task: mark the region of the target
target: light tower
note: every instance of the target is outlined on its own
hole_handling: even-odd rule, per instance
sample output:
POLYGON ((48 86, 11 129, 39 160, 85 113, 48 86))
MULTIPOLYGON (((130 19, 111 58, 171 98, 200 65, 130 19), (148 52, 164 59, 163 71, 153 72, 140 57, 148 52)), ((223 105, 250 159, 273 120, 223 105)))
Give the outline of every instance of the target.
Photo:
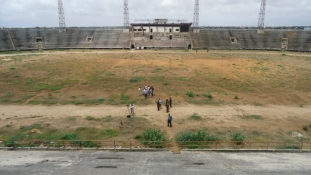
POLYGON ((128 4, 128 0, 124 0, 124 27, 125 29, 129 28, 129 17, 128 4))
POLYGON ((262 0, 261 2, 261 6, 259 15, 258 26, 259 29, 263 29, 265 25, 264 26, 265 16, 266 1, 267 0, 262 0))
POLYGON ((65 23, 65 19, 63 5, 62 0, 58 0, 58 5, 59 19, 59 27, 61 31, 65 31, 65 27, 66 27, 65 23))
POLYGON ((193 26, 194 28, 198 28, 199 26, 199 0, 195 0, 194 14, 193 21, 193 26))

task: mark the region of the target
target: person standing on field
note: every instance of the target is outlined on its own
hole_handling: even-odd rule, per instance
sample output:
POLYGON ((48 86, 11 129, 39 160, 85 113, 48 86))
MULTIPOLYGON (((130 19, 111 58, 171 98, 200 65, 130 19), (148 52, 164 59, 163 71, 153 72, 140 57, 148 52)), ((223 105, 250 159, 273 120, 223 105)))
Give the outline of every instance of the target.
POLYGON ((169 102, 167 98, 166 100, 166 108, 167 114, 169 111, 169 102))
POLYGON ((130 104, 130 107, 129 105, 131 115, 134 115, 134 104, 130 104))
POLYGON ((169 114, 168 115, 168 127, 172 127, 172 121, 173 117, 169 114))
POLYGON ((162 109, 161 105, 162 103, 161 99, 159 98, 158 102, 159 104, 159 108, 162 109))
POLYGON ((157 108, 159 112, 160 110, 160 103, 161 102, 157 101, 157 108))
POLYGON ((172 100, 170 96, 169 101, 170 108, 172 108, 172 100))
POLYGON ((139 87, 138 90, 138 96, 142 95, 141 94, 141 87, 139 87))

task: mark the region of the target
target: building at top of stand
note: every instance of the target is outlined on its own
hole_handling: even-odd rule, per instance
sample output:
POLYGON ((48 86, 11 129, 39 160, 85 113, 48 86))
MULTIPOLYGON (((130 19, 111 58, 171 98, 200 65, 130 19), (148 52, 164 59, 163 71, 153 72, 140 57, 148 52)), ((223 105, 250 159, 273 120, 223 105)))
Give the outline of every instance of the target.
POLYGON ((131 49, 160 48, 192 48, 192 45, 190 36, 190 32, 192 23, 189 23, 185 20, 179 20, 157 19, 152 20, 134 20, 138 23, 131 23, 131 27, 130 30, 132 34, 131 37, 131 49))
POLYGON ((139 21, 143 21, 139 23, 131 23, 131 30, 132 32, 136 32, 157 33, 178 33, 189 32, 191 27, 192 23, 187 23, 186 20, 177 20, 159 19, 156 19, 152 20, 137 20, 139 21))

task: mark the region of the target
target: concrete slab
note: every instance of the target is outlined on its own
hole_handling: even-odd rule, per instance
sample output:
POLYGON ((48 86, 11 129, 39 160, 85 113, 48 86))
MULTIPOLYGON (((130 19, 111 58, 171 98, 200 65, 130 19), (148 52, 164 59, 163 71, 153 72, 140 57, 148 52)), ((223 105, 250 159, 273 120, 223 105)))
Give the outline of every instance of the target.
POLYGON ((206 152, 194 152, 182 151, 181 154, 174 154, 168 151, 162 152, 122 152, 100 151, 72 151, 68 152, 54 151, 0 151, 0 174, 3 175, 68 175, 81 175, 90 174, 94 175, 105 174, 110 175, 114 174, 119 175, 163 175, 167 174, 186 175, 198 175, 202 174, 217 175, 233 175, 237 174, 244 175, 264 175, 268 174, 297 175, 311 175, 311 154, 305 153, 228 153, 206 152))

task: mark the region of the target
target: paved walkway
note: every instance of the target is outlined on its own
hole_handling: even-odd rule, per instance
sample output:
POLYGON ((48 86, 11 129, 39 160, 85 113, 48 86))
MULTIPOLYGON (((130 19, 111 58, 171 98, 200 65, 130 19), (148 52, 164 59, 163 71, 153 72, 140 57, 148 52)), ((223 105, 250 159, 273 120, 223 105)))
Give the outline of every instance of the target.
POLYGON ((181 154, 174 154, 171 152, 119 152, 99 151, 93 152, 83 151, 63 152, 53 151, 49 152, 33 151, 0 151, 0 174, 3 175, 65 175, 69 174, 80 175, 90 174, 95 175, 126 175, 164 175, 168 174, 173 175, 241 175, 266 175, 270 174, 285 175, 311 175, 311 154, 293 153, 227 153, 205 152, 190 152, 182 151, 181 154))

